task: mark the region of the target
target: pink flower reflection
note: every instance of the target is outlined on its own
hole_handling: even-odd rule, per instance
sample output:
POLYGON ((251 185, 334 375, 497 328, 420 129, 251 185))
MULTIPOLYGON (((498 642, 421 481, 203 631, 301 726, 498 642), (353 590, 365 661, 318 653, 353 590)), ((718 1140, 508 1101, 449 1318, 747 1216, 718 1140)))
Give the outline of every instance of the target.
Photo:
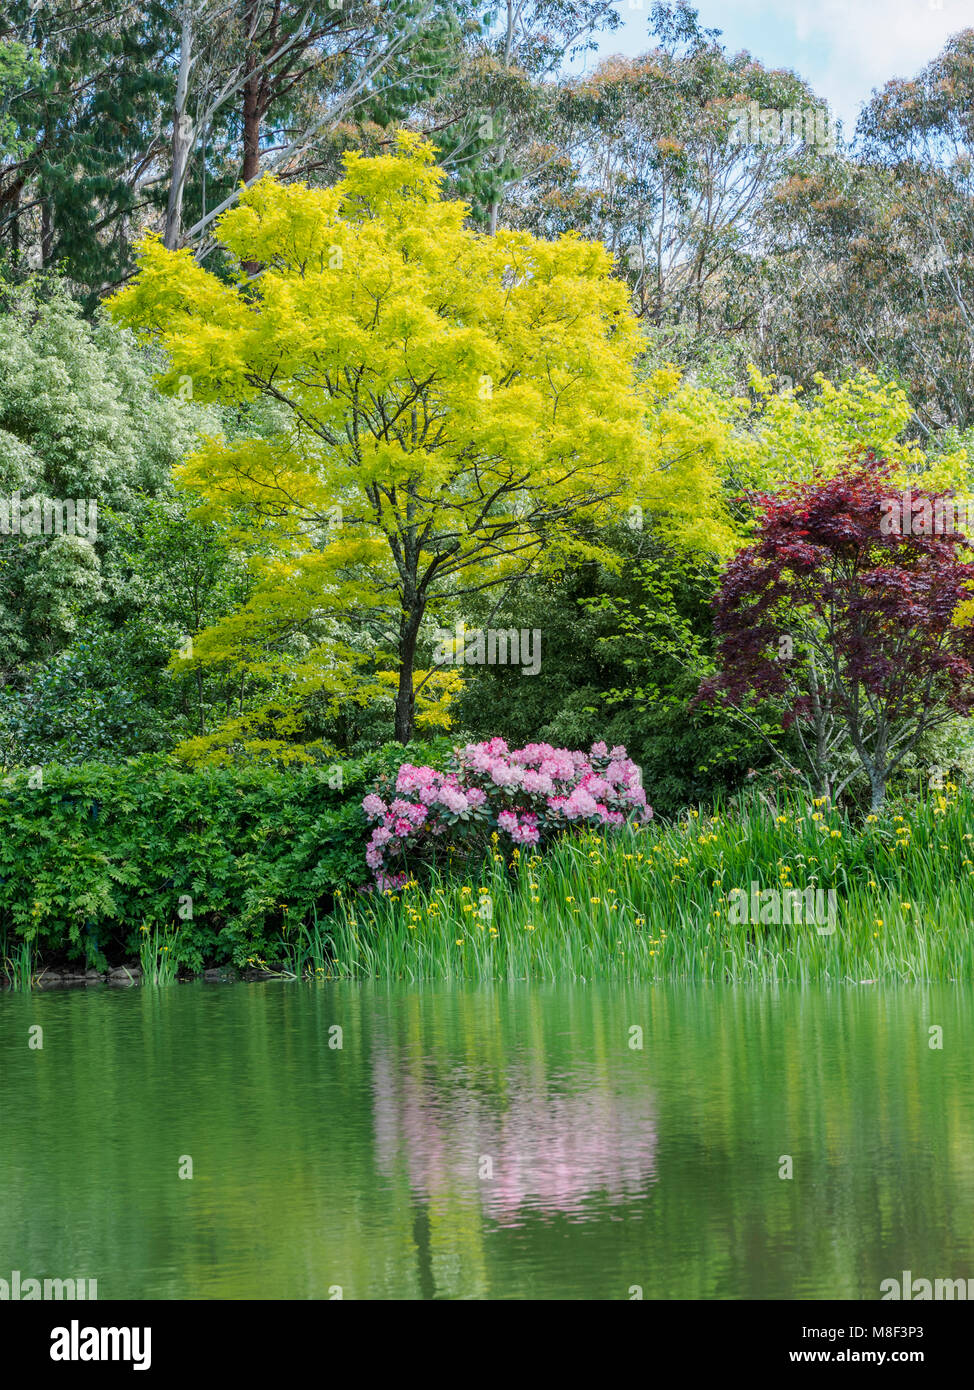
POLYGON ((374 1119, 379 1170, 390 1179, 405 1168, 413 1193, 426 1199, 448 1195, 481 1201, 486 1214, 502 1225, 517 1225, 528 1211, 595 1219, 607 1205, 615 1205, 643 1194, 655 1178, 656 1125, 649 1095, 612 1093, 604 1077, 582 1076, 576 1069, 561 1089, 513 1067, 501 1078, 458 1067, 447 1077, 417 1076, 406 1063, 396 1067, 383 1047, 373 1052, 374 1119), (490 1159, 491 1177, 480 1177, 483 1159, 490 1159))

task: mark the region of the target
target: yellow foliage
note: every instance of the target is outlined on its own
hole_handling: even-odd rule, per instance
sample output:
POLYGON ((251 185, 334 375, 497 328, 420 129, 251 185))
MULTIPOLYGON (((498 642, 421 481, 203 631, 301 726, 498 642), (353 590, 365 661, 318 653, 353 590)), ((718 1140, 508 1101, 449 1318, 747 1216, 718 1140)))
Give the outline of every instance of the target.
MULTIPOLYGON (((709 481, 707 471, 688 461, 697 444, 686 437, 670 448, 679 420, 674 414, 655 445, 645 423, 654 400, 638 387, 637 364, 644 342, 606 248, 569 235, 549 243, 515 231, 487 237, 469 229, 465 205, 444 199, 431 145, 403 132, 392 155, 346 158, 344 180, 327 191, 261 178, 217 222, 217 235, 239 271, 230 284, 152 239, 141 244, 139 273, 109 304, 114 316, 163 348, 169 361, 161 387, 231 404, 261 395, 285 410, 287 423, 271 439, 207 439, 181 470, 180 482, 200 499, 203 516, 221 521, 255 555, 256 591, 246 606, 196 639, 193 661, 234 667, 271 682, 291 670, 296 701, 314 690, 373 689, 415 658, 407 629, 419 618, 560 553, 612 557, 590 539, 591 529, 614 519, 660 477, 689 512, 696 479, 709 481), (397 630, 393 653, 354 652, 348 629, 367 623, 397 630), (327 628, 330 616, 337 630, 295 654, 294 634, 327 628), (261 273, 248 280, 243 268, 255 262, 261 273), (671 450, 661 478, 661 445, 671 450)), ((430 675, 418 718, 437 724, 448 703, 449 681, 430 675)), ((698 428, 699 448, 712 447, 705 429, 698 428)))
MULTIPOLYGON (((750 398, 724 397, 667 367, 639 379, 645 341, 605 246, 569 234, 549 243, 515 230, 485 236, 470 229, 464 203, 445 200, 432 146, 413 133, 401 132, 392 153, 377 158, 346 155, 344 179, 328 190, 260 178, 219 218, 215 232, 237 270, 228 282, 150 237, 139 246, 139 274, 108 303, 111 314, 166 351, 162 389, 231 405, 262 396, 284 412, 285 423, 270 439, 206 439, 181 470, 180 481, 250 554, 257 584, 247 605, 195 639, 193 661, 242 671, 300 707, 312 692, 368 702, 396 685, 400 666, 422 664, 422 628, 474 592, 530 569, 586 558, 613 565, 616 557, 592 537, 633 508, 645 508, 674 546, 720 558, 742 539, 730 497, 840 467, 849 452, 866 445, 888 455, 914 478, 926 465, 920 449, 900 442, 910 409, 901 390, 866 374, 838 386, 822 379, 806 400, 752 372, 750 398)), ((417 719, 443 728, 455 687, 441 672, 419 672, 417 719)), ((967 469, 960 455, 940 464, 942 474, 967 469)))

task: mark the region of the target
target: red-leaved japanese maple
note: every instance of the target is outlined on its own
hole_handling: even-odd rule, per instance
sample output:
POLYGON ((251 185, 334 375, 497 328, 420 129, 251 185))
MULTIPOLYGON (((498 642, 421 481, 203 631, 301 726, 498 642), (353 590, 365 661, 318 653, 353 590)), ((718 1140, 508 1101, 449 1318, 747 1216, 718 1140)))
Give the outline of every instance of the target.
MULTIPOLYGON (((905 534, 906 529, 890 525, 891 499, 900 493, 890 482, 891 465, 869 454, 837 477, 787 487, 758 499, 762 511, 755 539, 727 564, 714 602, 719 674, 701 686, 702 698, 724 698, 737 708, 768 701, 782 710, 782 725, 795 729, 818 791, 838 796, 855 774, 837 775, 839 749, 850 745, 870 782, 873 810, 882 804, 890 776, 925 734, 957 715, 969 715, 974 705, 974 627, 953 622, 958 603, 971 600, 974 577, 965 534, 905 534)), ((942 514, 945 495, 913 491, 913 499, 930 502, 930 513, 942 514)))

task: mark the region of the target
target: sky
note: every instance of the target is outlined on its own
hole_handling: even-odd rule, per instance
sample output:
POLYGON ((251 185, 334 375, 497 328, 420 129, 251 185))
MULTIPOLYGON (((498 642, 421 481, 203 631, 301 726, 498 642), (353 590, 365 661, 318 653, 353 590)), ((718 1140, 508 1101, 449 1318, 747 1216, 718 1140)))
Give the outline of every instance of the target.
MULTIPOLYGON (((974 0, 694 0, 702 26, 722 30, 721 42, 731 53, 746 49, 767 67, 792 69, 809 81, 814 91, 829 102, 835 115, 843 121, 846 137, 851 136, 862 103, 891 77, 910 77, 937 55, 949 35, 974 24, 974 0)), ((600 54, 639 54, 651 46, 647 28, 653 0, 618 0, 624 26, 600 40, 600 54)))

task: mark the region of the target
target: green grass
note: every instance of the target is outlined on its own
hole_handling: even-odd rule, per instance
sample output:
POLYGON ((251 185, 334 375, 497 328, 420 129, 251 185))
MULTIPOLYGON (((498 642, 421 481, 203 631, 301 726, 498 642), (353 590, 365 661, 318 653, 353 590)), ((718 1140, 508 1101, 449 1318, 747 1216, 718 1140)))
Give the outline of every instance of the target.
POLYGON ((457 980, 563 979, 714 980, 777 982, 974 979, 974 797, 950 789, 908 809, 857 821, 824 805, 751 803, 737 812, 690 813, 676 823, 563 839, 541 855, 523 852, 509 864, 496 852, 475 876, 436 875, 391 894, 368 893, 344 901, 316 930, 330 936, 330 956, 320 977, 457 980), (734 922, 732 888, 749 895, 752 881, 761 889, 834 890, 837 908, 833 933, 820 933, 816 925, 734 922), (488 898, 490 916, 475 907, 488 898))
POLYGON ((0 964, 12 990, 19 992, 28 992, 32 989, 34 981, 34 957, 32 941, 22 939, 8 944, 5 934, 0 954, 0 964))
MULTIPOLYGON (((312 906, 312 923, 305 921, 296 926, 292 922, 288 909, 284 908, 284 925, 282 929, 282 957, 285 973, 296 978, 303 977, 320 980, 329 976, 328 938, 323 923, 318 917, 317 910, 312 906)), ((267 962, 255 956, 249 963, 267 969, 267 962)))
POLYGON ((144 924, 140 932, 140 948, 139 952, 143 983, 151 987, 167 986, 176 982, 178 970, 176 949, 178 933, 173 929, 144 924))

